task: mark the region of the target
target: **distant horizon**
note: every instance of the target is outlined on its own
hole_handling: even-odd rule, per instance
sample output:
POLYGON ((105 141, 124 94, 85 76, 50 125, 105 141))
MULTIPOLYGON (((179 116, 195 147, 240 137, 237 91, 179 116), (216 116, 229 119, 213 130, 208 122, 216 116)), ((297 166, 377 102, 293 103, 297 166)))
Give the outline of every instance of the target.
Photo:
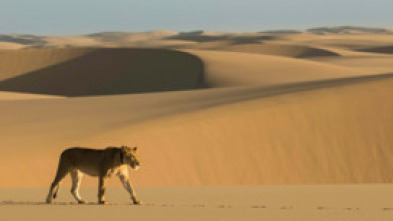
POLYGON ((380 29, 393 30, 393 26, 372 26, 350 25, 326 25, 324 26, 314 26, 299 28, 290 27, 286 28, 285 27, 279 28, 271 28, 251 30, 244 30, 246 31, 225 29, 220 30, 212 29, 197 29, 199 28, 192 29, 178 30, 168 29, 162 28, 164 29, 138 30, 100 30, 88 32, 75 33, 69 34, 41 34, 22 32, 14 32, 8 33, 0 32, 0 35, 22 35, 45 36, 79 36, 95 34, 102 33, 142 33, 146 32, 165 31, 171 31, 179 33, 195 32, 200 31, 212 32, 233 33, 253 33, 281 31, 306 31, 311 29, 324 28, 348 27, 355 28, 361 28, 380 29))

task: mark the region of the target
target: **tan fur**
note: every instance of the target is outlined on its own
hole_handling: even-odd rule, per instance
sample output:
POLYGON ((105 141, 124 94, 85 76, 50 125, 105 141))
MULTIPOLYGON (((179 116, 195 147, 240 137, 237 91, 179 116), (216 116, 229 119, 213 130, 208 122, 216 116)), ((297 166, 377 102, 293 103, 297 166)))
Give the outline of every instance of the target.
POLYGON ((125 188, 129 193, 134 204, 140 204, 140 203, 135 194, 132 186, 129 180, 128 167, 129 166, 134 169, 139 168, 138 147, 131 148, 127 146, 123 146, 121 147, 108 147, 105 149, 92 149, 76 147, 67 149, 62 152, 55 178, 50 188, 46 201, 48 203, 52 203, 53 198, 55 198, 61 181, 67 174, 71 173, 72 183, 71 193, 79 203, 85 203, 86 201, 82 200, 79 194, 79 188, 83 174, 87 174, 91 176, 99 176, 98 201, 101 204, 107 203, 104 198, 106 181, 113 174, 117 175, 125 188))

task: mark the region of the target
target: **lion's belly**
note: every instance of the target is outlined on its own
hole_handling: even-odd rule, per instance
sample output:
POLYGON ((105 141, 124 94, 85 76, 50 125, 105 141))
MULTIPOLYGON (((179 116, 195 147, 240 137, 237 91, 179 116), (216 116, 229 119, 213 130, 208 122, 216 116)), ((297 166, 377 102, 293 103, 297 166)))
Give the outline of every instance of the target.
POLYGON ((98 176, 100 175, 99 168, 97 166, 87 165, 79 165, 77 169, 81 171, 81 172, 91 176, 98 176))

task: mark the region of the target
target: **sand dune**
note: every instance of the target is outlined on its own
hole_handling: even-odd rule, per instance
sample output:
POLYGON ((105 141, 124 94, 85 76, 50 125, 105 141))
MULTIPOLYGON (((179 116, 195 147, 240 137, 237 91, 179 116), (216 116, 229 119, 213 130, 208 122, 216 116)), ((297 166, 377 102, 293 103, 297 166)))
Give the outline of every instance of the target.
POLYGON ((371 34, 392 34, 391 30, 383 28, 360 27, 354 26, 333 26, 331 27, 323 27, 307 29, 308 32, 316 34, 371 34))
POLYGON ((37 44, 33 46, 30 46, 30 48, 59 48, 80 47, 105 47, 106 45, 96 39, 92 38, 88 36, 46 36, 41 38, 46 43, 42 44, 37 44))
POLYGON ((260 34, 252 33, 254 34, 236 34, 216 33, 202 32, 197 32, 185 33, 181 33, 175 36, 166 37, 168 38, 166 39, 182 40, 191 41, 200 43, 207 42, 229 41, 233 44, 242 43, 258 43, 262 41, 263 40, 272 40, 276 38, 276 36, 274 35, 260 34))
POLYGON ((258 33, 276 34, 299 34, 304 32, 302 30, 288 29, 276 29, 274 30, 262 31, 258 33))
POLYGON ((205 64, 206 80, 208 87, 223 87, 253 85, 268 85, 292 82, 296 82, 317 80, 353 76, 365 75, 371 73, 359 69, 342 67, 333 65, 322 64, 318 62, 273 56, 256 54, 233 52, 212 51, 192 50, 183 50, 199 57, 205 64))
POLYGON ((320 48, 325 47, 330 47, 348 50, 349 49, 353 50, 358 49, 372 47, 378 47, 382 46, 391 45, 393 41, 392 34, 357 34, 353 35, 343 34, 318 35, 307 33, 301 33, 303 34, 291 35, 282 35, 280 39, 286 42, 291 42, 294 44, 308 45, 308 46, 320 48))
POLYGON ((110 42, 118 44, 121 43, 125 43, 141 41, 147 41, 157 39, 167 38, 167 37, 176 35, 178 33, 173 31, 168 31, 162 30, 164 31, 157 31, 138 33, 116 32, 104 32, 92 34, 88 35, 88 36, 101 42, 110 42))
POLYGON ((4 80, 10 78, 14 78, 21 75, 31 72, 41 70, 48 67, 53 66, 60 63, 69 61, 79 57, 85 54, 90 52, 92 50, 86 49, 75 49, 49 50, 51 49, 43 50, 26 49, 24 50, 0 50, 0 80, 4 80))
POLYGON ((20 35, 14 34, 8 35, 0 34, 0 41, 3 42, 16 43, 24 45, 31 45, 42 44, 44 43, 41 38, 40 36, 28 35, 20 35))
POLYGON ((306 46, 300 45, 295 45, 275 43, 262 43, 254 44, 245 42, 240 44, 236 44, 228 43, 224 45, 216 45, 218 44, 203 47, 203 45, 200 46, 206 49, 212 49, 217 50, 232 51, 252 53, 266 54, 297 58, 304 58, 326 56, 340 56, 337 53, 322 49, 314 48, 306 46))
POLYGON ((135 93, 161 91, 194 89, 204 87, 203 65, 197 57, 181 52, 158 49, 63 49, 30 50, 17 51, 3 51, 0 55, 5 59, 1 60, 4 64, 3 80, 0 84, 0 90, 44 94, 68 96, 78 96, 135 93))
POLYGON ((10 42, 0 42, 0 50, 5 49, 20 49, 25 47, 24 45, 16 43, 10 42))
POLYGON ((332 52, 327 50, 298 45, 273 44, 265 44, 260 47, 256 47, 252 45, 241 46, 235 46, 230 48, 231 50, 249 52, 253 52, 253 51, 265 54, 269 54, 283 56, 298 58, 320 57, 321 56, 339 56, 339 54, 332 52))
POLYGON ((368 48, 358 49, 357 51, 365 52, 380 53, 389 54, 393 54, 393 46, 389 45, 389 46, 378 47, 372 48, 368 48))
MULTIPOLYGON (((149 32, 140 33, 120 32, 105 32, 86 35, 68 36, 45 36, 23 35, 14 34, 10 35, 0 35, 0 43, 19 44, 24 47, 35 48, 53 48, 76 47, 103 47, 124 46, 135 42, 142 41, 146 42, 157 39, 163 39, 167 37, 172 36, 177 34, 177 32, 167 31, 153 31, 149 32)), ((7 47, 2 49, 8 49, 7 47)))
MULTIPOLYGON (((0 167, 0 174, 8 179, 1 181, 0 186, 46 186, 54 174, 58 155, 64 147, 79 145, 97 147, 126 144, 138 144, 143 150, 141 156, 145 167, 136 174, 138 185, 201 185, 300 184, 374 183, 391 182, 392 161, 386 157, 389 153, 390 134, 392 127, 390 122, 392 87, 392 79, 370 81, 369 77, 357 82, 351 79, 263 88, 222 89, 135 95, 111 96, 92 98, 54 99, 23 101, 2 101, 1 130, 3 147, 0 161, 4 166, 0 167), (26 157, 20 165, 21 150, 26 157), (33 172, 27 172, 32 165, 38 168, 33 172), (27 174, 23 178, 16 174, 27 174), (27 178, 28 183, 20 182, 27 178)), ((95 185, 95 180, 89 183, 95 185)))
POLYGON ((161 123, 153 122, 150 127, 143 130, 126 128, 92 137, 85 143, 96 143, 122 141, 135 142, 144 147, 145 170, 141 170, 135 177, 140 185, 207 185, 310 184, 375 183, 392 183, 392 161, 390 144, 392 140, 390 135, 393 127, 390 120, 393 105, 389 101, 392 94, 392 85, 393 81, 390 79, 348 86, 295 93, 213 108, 197 113, 171 118, 161 123), (158 149, 160 154, 155 154, 158 149))
POLYGON ((337 65, 345 67, 348 67, 360 69, 364 71, 368 71, 371 73, 375 72, 376 73, 387 73, 393 71, 393 55, 392 57, 386 56, 367 56, 361 55, 363 56, 357 56, 335 57, 328 57, 330 58, 325 57, 313 58, 314 61, 324 62, 325 63, 337 65))
POLYGON ((121 94, 162 91, 185 90, 209 87, 220 87, 281 84, 282 83, 307 81, 363 75, 371 73, 360 69, 342 67, 318 63, 311 61, 300 61, 296 59, 246 53, 192 50, 184 50, 186 53, 176 51, 156 49, 80 49, 33 49, 16 51, 12 50, 3 50, 0 54, 3 63, 2 82, 0 82, 0 90, 41 94, 68 96, 75 96, 121 94))

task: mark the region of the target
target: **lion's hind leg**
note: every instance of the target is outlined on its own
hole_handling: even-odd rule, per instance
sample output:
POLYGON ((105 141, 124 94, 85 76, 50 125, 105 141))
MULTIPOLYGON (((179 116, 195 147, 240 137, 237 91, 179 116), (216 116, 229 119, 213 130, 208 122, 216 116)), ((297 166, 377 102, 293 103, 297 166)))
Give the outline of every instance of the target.
POLYGON ((76 169, 75 169, 71 171, 72 185, 71 192, 74 197, 78 202, 79 204, 83 204, 87 202, 83 200, 82 199, 79 194, 79 189, 83 175, 82 172, 76 169))
POLYGON ((71 168, 65 163, 63 158, 61 158, 59 164, 55 178, 51 185, 48 195, 46 199, 46 203, 52 203, 52 200, 57 197, 56 196, 59 188, 60 183, 65 176, 69 173, 71 168))

